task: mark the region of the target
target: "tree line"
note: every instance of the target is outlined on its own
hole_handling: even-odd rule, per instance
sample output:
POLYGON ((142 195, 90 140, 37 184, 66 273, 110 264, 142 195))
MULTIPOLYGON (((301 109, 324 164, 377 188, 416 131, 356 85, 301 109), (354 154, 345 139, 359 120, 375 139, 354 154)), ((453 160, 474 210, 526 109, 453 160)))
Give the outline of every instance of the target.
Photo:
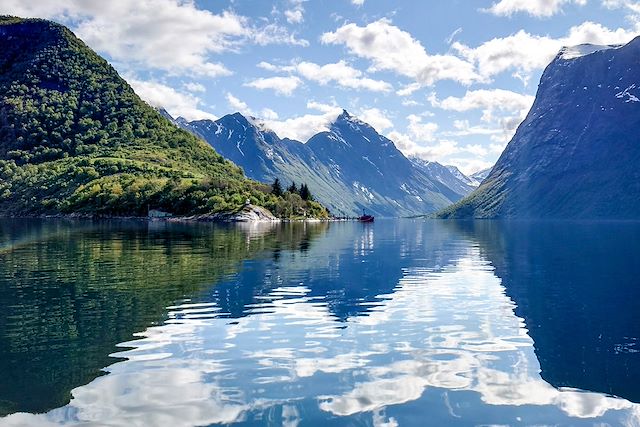
MULTIPOLYGON (((288 188, 287 186, 286 192, 299 195, 302 200, 307 201, 315 201, 311 193, 307 184, 305 183, 301 184, 299 188, 294 181, 288 188)), ((279 178, 276 178, 273 183, 271 187, 272 188, 271 193, 278 197, 282 197, 284 194, 283 188, 279 178)))

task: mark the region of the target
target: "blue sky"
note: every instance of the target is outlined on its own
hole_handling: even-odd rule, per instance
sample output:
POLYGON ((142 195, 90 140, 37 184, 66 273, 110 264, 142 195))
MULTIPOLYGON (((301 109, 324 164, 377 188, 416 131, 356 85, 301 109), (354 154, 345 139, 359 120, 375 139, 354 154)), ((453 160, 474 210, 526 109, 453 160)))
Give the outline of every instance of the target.
POLYGON ((583 43, 611 44, 626 43, 640 32, 640 3, 635 0, 415 0, 395 1, 373 0, 225 0, 137 0, 1 0, 0 13, 54 19, 71 27, 86 43, 108 59, 147 102, 189 119, 214 118, 237 111, 258 117, 281 136, 303 140, 324 129, 343 107, 374 126, 407 154, 456 165, 468 173, 493 165, 531 105, 541 72, 562 46, 583 43))

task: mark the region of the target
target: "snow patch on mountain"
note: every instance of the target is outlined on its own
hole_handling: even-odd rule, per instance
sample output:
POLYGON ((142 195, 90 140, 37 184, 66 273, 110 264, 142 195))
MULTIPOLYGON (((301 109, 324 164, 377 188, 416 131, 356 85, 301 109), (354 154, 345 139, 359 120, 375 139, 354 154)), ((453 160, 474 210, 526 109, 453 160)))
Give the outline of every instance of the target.
POLYGON ((636 84, 632 84, 623 91, 620 92, 615 95, 617 99, 622 99, 627 103, 632 102, 640 102, 640 99, 635 95, 629 92, 631 91, 629 90, 636 89, 636 84), (627 99, 624 99, 624 98, 626 97, 627 99))
POLYGON ((446 165, 448 166, 445 166, 453 175, 461 181, 466 183, 471 186, 475 187, 479 186, 480 182, 470 176, 468 176, 463 173, 455 166, 451 165, 446 165))
POLYGON ((584 44, 580 44, 580 45, 564 47, 560 50, 559 56, 561 59, 568 60, 574 59, 586 56, 600 51, 612 49, 618 49, 624 45, 606 45, 584 44))
POLYGON ((362 192, 364 196, 371 200, 375 198, 370 189, 366 187, 357 181, 354 181, 353 184, 352 184, 354 188, 358 189, 362 192))

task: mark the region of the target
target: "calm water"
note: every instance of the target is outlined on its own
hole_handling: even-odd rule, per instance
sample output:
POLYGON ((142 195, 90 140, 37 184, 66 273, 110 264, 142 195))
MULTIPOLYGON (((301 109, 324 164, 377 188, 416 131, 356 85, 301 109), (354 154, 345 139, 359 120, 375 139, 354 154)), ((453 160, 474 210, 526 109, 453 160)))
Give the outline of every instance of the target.
POLYGON ((640 426, 640 225, 415 221, 380 221, 373 224, 346 223, 232 227, 127 222, 1 221, 0 226, 0 425, 43 425, 182 426, 219 424, 304 426, 547 425, 640 426))

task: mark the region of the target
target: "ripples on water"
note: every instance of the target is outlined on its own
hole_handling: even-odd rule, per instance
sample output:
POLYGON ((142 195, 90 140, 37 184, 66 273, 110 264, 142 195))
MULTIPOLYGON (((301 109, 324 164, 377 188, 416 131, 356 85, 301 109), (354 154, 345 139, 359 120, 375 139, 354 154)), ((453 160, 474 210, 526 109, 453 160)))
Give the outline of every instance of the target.
MULTIPOLYGON (((374 224, 299 224, 260 228, 222 228, 208 225, 128 224, 32 224, 19 233, 4 231, 0 301, 5 310, 2 367, 38 372, 27 380, 0 388, 8 413, 27 408, 39 413, 38 402, 48 412, 38 415, 19 412, 0 420, 1 425, 28 425, 106 423, 110 425, 200 425, 237 423, 244 425, 473 425, 477 424, 546 425, 640 425, 640 407, 626 399, 598 393, 617 386, 614 375, 593 392, 578 390, 579 384, 551 384, 544 380, 531 336, 517 310, 547 303, 550 314, 557 305, 523 297, 523 307, 517 307, 504 286, 503 278, 519 280, 525 276, 509 277, 525 258, 515 253, 515 261, 502 251, 523 249, 509 240, 512 232, 521 237, 523 229, 477 228, 443 222, 384 221, 374 224), (85 372, 75 383, 51 381, 47 389, 64 395, 55 402, 28 398, 29 390, 46 376, 78 376, 78 369, 85 372), (64 386, 73 387, 71 401, 66 404, 64 386), (101 367, 109 374, 95 377, 101 367), (46 367, 48 358, 58 363, 46 367)), ((635 372, 640 369, 638 357, 619 359, 598 353, 610 366, 620 362, 635 372)), ((633 356, 636 335, 613 349, 633 356)), ((610 329, 611 335, 638 331, 635 323, 610 329)), ((566 337, 567 344, 589 353, 591 344, 566 337)), ((527 272, 535 276, 550 265, 541 261, 527 272)), ((590 358, 584 356, 581 369, 588 376, 590 358)), ((549 328, 543 319, 535 328, 549 328)), ((636 397, 640 384, 630 386, 636 397)))

